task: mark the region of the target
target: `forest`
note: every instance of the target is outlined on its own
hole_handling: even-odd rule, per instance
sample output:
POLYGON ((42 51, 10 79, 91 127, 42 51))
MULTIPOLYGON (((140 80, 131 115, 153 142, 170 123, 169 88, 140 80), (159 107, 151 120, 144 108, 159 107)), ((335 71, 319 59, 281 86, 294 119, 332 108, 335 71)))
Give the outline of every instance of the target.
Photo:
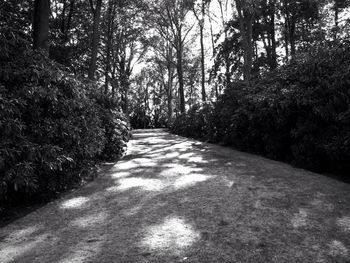
POLYGON ((95 175, 97 162, 116 160, 124 154, 132 129, 168 128, 176 134, 231 147, 318 172, 348 176, 350 169, 350 0, 95 0, 1 0, 0 8, 0 206, 40 194, 56 194, 95 175))

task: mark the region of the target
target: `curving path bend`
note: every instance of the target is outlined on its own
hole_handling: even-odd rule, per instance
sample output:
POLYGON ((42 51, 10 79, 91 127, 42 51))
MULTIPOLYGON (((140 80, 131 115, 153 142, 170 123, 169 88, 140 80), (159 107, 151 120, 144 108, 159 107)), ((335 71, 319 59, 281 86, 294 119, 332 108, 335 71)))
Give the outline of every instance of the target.
POLYGON ((137 130, 129 144, 128 154, 118 163, 106 164, 95 181, 55 201, 0 229, 0 263, 17 262, 59 263, 74 262, 197 262, 277 262, 350 262, 350 185, 333 179, 250 154, 173 135, 161 130, 137 130))

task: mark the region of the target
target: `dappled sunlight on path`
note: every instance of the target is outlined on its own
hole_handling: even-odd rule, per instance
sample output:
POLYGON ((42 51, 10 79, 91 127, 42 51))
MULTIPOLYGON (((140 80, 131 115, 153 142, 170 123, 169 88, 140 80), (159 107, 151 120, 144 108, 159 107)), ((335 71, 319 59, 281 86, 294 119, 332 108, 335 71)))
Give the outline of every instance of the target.
POLYGON ((129 143, 127 155, 117 163, 111 163, 101 167, 100 176, 93 182, 35 211, 0 230, 0 262, 156 262, 348 262, 350 245, 350 186, 344 183, 280 163, 230 149, 172 135, 162 130, 134 130, 133 138, 129 143))
POLYGON ((145 237, 141 240, 141 245, 152 251, 156 253, 165 254, 174 254, 178 255, 186 252, 186 248, 188 248, 195 242, 200 238, 200 234, 189 224, 183 219, 179 218, 175 216, 165 218, 161 224, 154 225, 147 227, 146 233, 145 237))

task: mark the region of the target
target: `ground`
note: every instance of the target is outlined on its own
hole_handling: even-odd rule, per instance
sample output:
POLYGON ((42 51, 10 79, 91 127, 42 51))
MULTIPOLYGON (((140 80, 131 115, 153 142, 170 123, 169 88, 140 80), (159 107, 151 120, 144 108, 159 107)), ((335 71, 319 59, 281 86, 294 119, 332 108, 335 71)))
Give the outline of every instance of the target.
POLYGON ((170 134, 162 130, 139 130, 134 132, 127 155, 119 162, 104 165, 95 181, 71 193, 36 210, 22 218, 0 229, 0 262, 51 262, 116 262, 120 263, 149 262, 279 262, 350 262, 350 185, 325 176, 294 168, 289 165, 215 145, 204 143, 170 134))

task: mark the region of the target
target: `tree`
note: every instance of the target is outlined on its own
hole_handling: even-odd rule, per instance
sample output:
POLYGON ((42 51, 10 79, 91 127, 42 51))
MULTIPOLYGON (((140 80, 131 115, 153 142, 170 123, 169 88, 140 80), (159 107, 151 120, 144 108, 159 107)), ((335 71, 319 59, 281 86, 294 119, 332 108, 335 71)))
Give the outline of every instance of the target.
POLYGON ((106 50, 105 71, 105 85, 104 83, 105 94, 109 93, 108 92, 109 84, 109 76, 111 65, 111 54, 113 38, 114 20, 116 13, 116 5, 114 0, 109 0, 108 4, 108 8, 106 22, 106 50))
POLYGON ((250 80, 253 61, 253 24, 254 18, 256 11, 257 1, 249 0, 235 0, 236 8, 238 14, 238 18, 239 22, 243 48, 244 50, 244 56, 243 75, 244 79, 248 81, 250 80))
POLYGON ((176 61, 175 55, 174 48, 171 44, 168 39, 162 37, 161 35, 157 34, 153 35, 147 40, 151 50, 152 55, 148 58, 147 63, 147 68, 152 69, 151 74, 148 75, 152 78, 154 83, 158 83, 160 87, 163 87, 163 95, 165 96, 164 100, 166 103, 167 121, 169 124, 172 122, 174 109, 173 104, 175 83, 174 82, 175 77, 176 61))
POLYGON ((205 85, 206 81, 205 76, 205 60, 204 39, 204 33, 205 15, 206 5, 210 3, 210 0, 200 0, 199 4, 196 6, 195 4, 193 7, 193 12, 197 20, 199 25, 200 37, 201 57, 201 89, 202 101, 206 101, 206 94, 205 85), (201 10, 199 15, 197 9, 201 10))
POLYGON ((143 6, 137 1, 122 1, 120 0, 116 2, 115 14, 112 16, 115 22, 111 23, 110 35, 111 33, 110 44, 108 43, 108 39, 104 40, 105 46, 104 52, 108 52, 108 46, 110 46, 111 77, 112 89, 112 97, 116 89, 120 96, 122 109, 128 117, 130 108, 129 105, 129 95, 131 80, 131 76, 135 65, 141 61, 146 53, 148 48, 146 43, 143 41, 145 32, 145 29, 142 23, 143 11, 144 13, 143 6))
POLYGON ((33 48, 36 49, 40 49, 45 50, 47 54, 49 50, 49 25, 50 5, 50 1, 48 0, 35 0, 34 4, 34 8, 33 31, 33 48))
POLYGON ((185 110, 184 77, 183 56, 185 41, 189 33, 195 24, 189 25, 186 24, 185 19, 187 14, 193 7, 193 1, 189 0, 179 0, 173 1, 167 0, 163 0, 159 1, 157 7, 153 8, 154 19, 155 23, 154 24, 157 28, 162 37, 168 40, 174 48, 176 52, 176 64, 177 74, 179 85, 178 91, 179 93, 179 100, 180 110, 183 114, 185 110))
POLYGON ((259 9, 260 16, 257 17, 257 21, 255 25, 256 34, 261 36, 261 41, 263 42, 264 48, 266 52, 267 57, 266 58, 266 63, 271 70, 275 69, 277 66, 277 57, 276 48, 277 50, 276 34, 275 21, 277 0, 262 0, 259 9))
POLYGON ((334 10, 334 29, 333 27, 334 40, 337 40, 339 31, 339 13, 344 9, 350 4, 349 0, 334 0, 333 7, 332 9, 334 10))
POLYGON ((92 80, 96 79, 95 78, 95 74, 96 68, 97 58, 99 43, 99 34, 100 36, 99 30, 100 18, 101 14, 102 0, 96 0, 96 4, 94 7, 93 0, 89 0, 90 5, 92 14, 93 14, 93 27, 92 31, 91 52, 91 56, 89 68, 88 73, 88 78, 92 80))
POLYGON ((303 29, 303 26, 299 26, 317 19, 319 10, 319 3, 315 0, 306 0, 300 1, 292 0, 294 1, 283 0, 281 10, 284 17, 284 29, 285 47, 286 59, 294 60, 296 55, 298 37, 300 36, 300 32, 298 32, 298 26, 303 29))
MULTIPOLYGON (((225 18, 225 13, 227 17, 228 7, 228 0, 226 0, 224 4, 222 0, 218 0, 219 5, 223 31, 224 31, 224 42, 227 42, 228 38, 228 28, 227 26, 228 20, 229 19, 225 18)), ((225 52, 220 53, 225 55, 222 57, 225 67, 225 75, 226 85, 227 87, 230 83, 230 76, 231 76, 230 72, 230 68, 231 64, 230 61, 229 52, 227 48, 223 42, 222 45, 226 48, 221 49, 221 47, 217 47, 225 52)), ((218 92, 216 87, 217 98, 218 96, 218 92)), ((215 63, 217 65, 221 63, 215 63)))

